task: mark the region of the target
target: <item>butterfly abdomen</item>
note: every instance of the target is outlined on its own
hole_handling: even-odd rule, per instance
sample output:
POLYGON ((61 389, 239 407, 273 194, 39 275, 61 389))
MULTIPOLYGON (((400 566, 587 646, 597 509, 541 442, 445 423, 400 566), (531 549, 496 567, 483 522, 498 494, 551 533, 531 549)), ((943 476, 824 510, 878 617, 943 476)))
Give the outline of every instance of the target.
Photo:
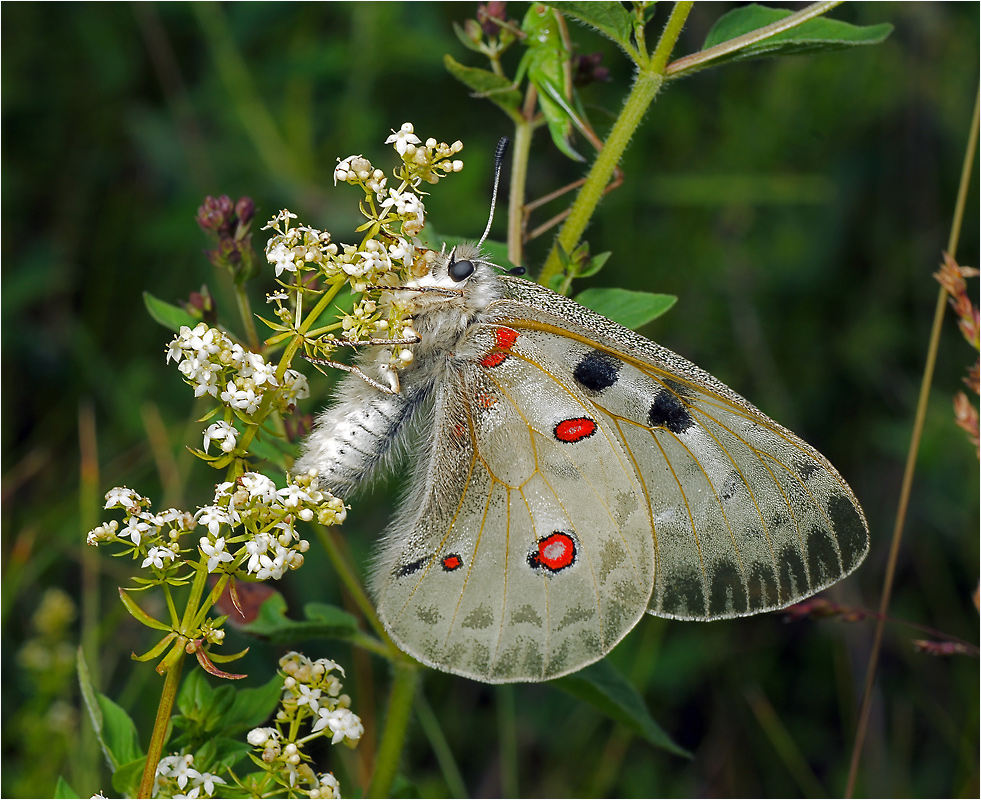
POLYGON ((352 376, 344 381, 338 393, 339 402, 327 410, 318 418, 315 431, 308 439, 303 453, 296 463, 296 471, 301 472, 316 468, 320 486, 341 497, 346 497, 371 478, 382 463, 386 462, 399 445, 409 416, 420 400, 418 392, 392 395, 365 391, 366 386, 360 378, 352 376))

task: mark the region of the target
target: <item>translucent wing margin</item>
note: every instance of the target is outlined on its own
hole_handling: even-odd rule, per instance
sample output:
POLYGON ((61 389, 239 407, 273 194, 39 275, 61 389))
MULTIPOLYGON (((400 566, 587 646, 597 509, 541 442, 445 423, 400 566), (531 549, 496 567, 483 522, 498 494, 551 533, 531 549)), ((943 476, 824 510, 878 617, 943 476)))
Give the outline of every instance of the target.
POLYGON ((649 506, 655 551, 656 575, 649 613, 674 618, 707 620, 745 615, 785 607, 839 580, 860 564, 870 545, 865 517, 850 488, 824 456, 705 372, 675 354, 569 300, 525 281, 506 279, 510 299, 498 307, 506 322, 570 374, 577 389, 587 396, 628 453, 649 506))
POLYGON ((378 613, 395 642, 425 664, 488 682, 540 681, 572 672, 602 657, 632 628, 647 609, 653 585, 653 542, 642 488, 618 436, 583 393, 555 379, 556 366, 528 340, 495 351, 495 326, 477 325, 457 349, 457 362, 437 388, 432 426, 410 495, 385 539, 374 574, 378 613))

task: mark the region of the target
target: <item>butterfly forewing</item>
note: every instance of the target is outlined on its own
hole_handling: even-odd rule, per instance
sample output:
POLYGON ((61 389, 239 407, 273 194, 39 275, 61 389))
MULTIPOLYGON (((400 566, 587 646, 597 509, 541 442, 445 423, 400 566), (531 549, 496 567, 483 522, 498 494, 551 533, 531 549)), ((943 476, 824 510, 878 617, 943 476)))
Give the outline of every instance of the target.
POLYGON ((822 455, 706 373, 667 350, 566 299, 529 284, 509 281, 509 295, 520 301, 504 310, 509 325, 544 351, 563 370, 558 379, 579 388, 619 439, 632 464, 649 508, 657 571, 649 611, 657 615, 689 619, 724 618, 784 607, 835 582, 857 566, 869 547, 865 519, 849 487, 822 455))
POLYGON ((606 420, 576 387, 553 376, 565 371, 529 342, 490 326, 475 326, 460 347, 489 356, 462 364, 438 392, 427 479, 415 482, 428 488, 408 501, 404 518, 393 527, 381 560, 376 588, 380 613, 395 641, 425 663, 490 682, 548 679, 573 671, 603 656, 630 630, 649 605, 654 572, 649 512, 627 453, 606 420))

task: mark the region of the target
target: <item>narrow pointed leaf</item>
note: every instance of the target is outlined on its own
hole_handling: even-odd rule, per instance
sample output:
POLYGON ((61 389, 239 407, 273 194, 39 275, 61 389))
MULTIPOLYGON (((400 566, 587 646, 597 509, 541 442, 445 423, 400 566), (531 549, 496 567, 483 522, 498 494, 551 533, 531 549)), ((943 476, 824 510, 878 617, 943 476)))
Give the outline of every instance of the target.
POLYGON ((89 672, 80 647, 77 658, 77 670, 81 692, 97 739, 111 769, 115 772, 120 766, 143 756, 135 725, 125 710, 97 691, 92 683, 89 672))
POLYGON ((118 589, 121 600, 131 615, 140 622, 148 627, 169 632, 173 630, 171 626, 157 620, 142 610, 123 588, 118 589))
POLYGON ((478 95, 495 103, 513 117, 518 113, 517 109, 521 101, 521 94, 508 79, 487 70, 467 66, 460 63, 447 54, 444 58, 444 64, 449 72, 478 95))

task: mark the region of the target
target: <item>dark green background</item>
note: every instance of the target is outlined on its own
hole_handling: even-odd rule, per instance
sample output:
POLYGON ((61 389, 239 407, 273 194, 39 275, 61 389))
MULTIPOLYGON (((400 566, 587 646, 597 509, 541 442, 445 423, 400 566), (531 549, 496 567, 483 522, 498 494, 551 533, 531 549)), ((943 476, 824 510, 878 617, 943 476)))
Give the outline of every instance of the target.
MULTIPOLYGON (((28 671, 18 653, 35 631, 30 616, 50 586, 66 590, 97 620, 99 685, 134 714, 146 742, 160 683, 150 668, 128 660, 151 641, 120 609, 113 587, 126 581, 128 564, 98 556, 101 592, 82 584, 83 536, 102 517, 79 487, 79 417, 95 413, 100 492, 123 482, 152 497, 158 507, 207 503, 216 475, 183 452, 201 436, 190 391, 162 358, 170 334, 147 318, 142 291, 174 302, 207 282, 229 322, 236 318, 226 284, 207 263, 193 215, 205 194, 252 195, 260 224, 282 206, 352 242, 358 192, 331 184, 335 159, 360 151, 387 170, 393 162, 382 140, 407 119, 423 137, 465 141, 465 171, 443 184, 428 204, 430 223, 442 232, 477 237, 484 226, 493 146, 510 128, 501 114, 448 77, 441 55, 483 67, 454 37, 450 25, 475 12, 472 5, 412 3, 190 5, 7 3, 2 7, 3 205, 3 796, 47 795, 61 773, 84 795, 111 786, 79 716, 51 716, 59 700, 79 703, 70 671, 28 671), (178 479, 160 486, 168 465, 178 479)), ((828 455, 862 499, 872 530, 872 553, 856 575, 828 594, 839 602, 874 608, 878 604, 937 286, 931 276, 946 245, 978 79, 978 4, 856 3, 837 8, 832 16, 861 24, 892 22, 897 29, 884 44, 856 51, 728 66, 683 80, 659 96, 624 159, 625 184, 604 201, 587 235, 594 252, 613 251, 606 269, 587 285, 618 285, 679 295, 677 307, 643 331, 712 372, 828 455)), ((837 795, 842 792, 873 625, 782 621, 772 616, 705 625, 645 619, 610 657, 643 693, 653 715, 695 758, 690 762, 651 749, 584 705, 545 685, 501 691, 431 672, 423 684, 473 796, 512 792, 510 754, 516 753, 517 788, 525 796, 837 795), (784 732, 768 736, 757 713, 764 697, 784 732), (789 745, 811 767, 816 783, 785 752, 789 745)), ((976 641, 979 620, 971 599, 978 580, 978 462, 953 420, 951 400, 975 354, 947 320, 897 574, 893 616, 976 641)), ((924 635, 896 623, 888 626, 859 792, 871 796, 978 795, 978 661, 917 655, 910 640, 924 635)), ((629 83, 630 69, 614 46, 574 25, 583 52, 603 49, 614 80, 584 92, 598 126, 608 124, 629 83)), ((379 487, 372 502, 355 502, 343 532, 362 566, 389 512, 393 487, 379 487)), ((280 585, 294 609, 311 599, 341 602, 324 558, 311 552, 308 566, 280 585)), ((582 174, 538 133, 528 183, 533 198, 582 174)), ((428 742, 412 728, 403 773, 426 796, 446 792, 428 742)), ((697 4, 675 54, 694 52, 728 4, 697 4)), ((974 178, 958 257, 962 264, 978 265, 978 194, 974 178)), ((359 793, 356 756, 329 752, 320 766, 334 768, 348 797, 359 793)), ((257 682, 269 679, 278 651, 258 646, 245 668, 257 682)), ((353 664, 346 647, 323 641, 304 644, 306 654, 353 664)), ((354 709, 370 719, 371 685, 351 680, 354 709)), ((381 710, 387 689, 385 665, 375 662, 374 702, 381 710)), ((256 308, 272 285, 271 272, 253 288, 256 308)), ((531 246, 528 264, 540 263, 548 237, 531 246)), ((74 647, 82 635, 77 624, 60 644, 74 647)), ((649 41, 667 18, 659 9, 649 41)))

